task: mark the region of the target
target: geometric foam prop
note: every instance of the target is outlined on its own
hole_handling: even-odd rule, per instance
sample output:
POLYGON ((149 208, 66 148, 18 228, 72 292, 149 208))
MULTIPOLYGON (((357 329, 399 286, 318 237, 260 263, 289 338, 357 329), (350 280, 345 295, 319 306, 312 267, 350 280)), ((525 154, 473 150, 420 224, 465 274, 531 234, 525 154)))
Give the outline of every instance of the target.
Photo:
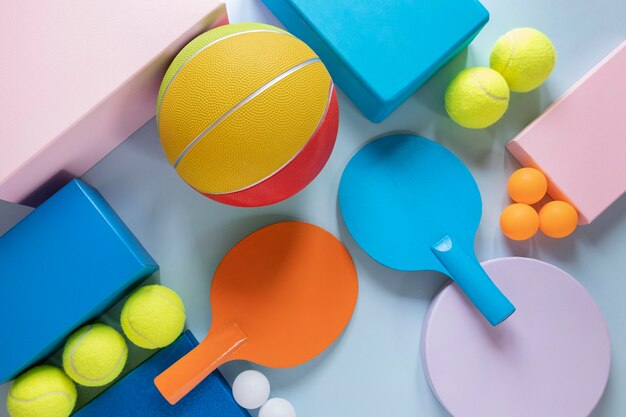
POLYGON ((5 382, 56 350, 71 332, 85 322, 101 314, 141 281, 159 268, 157 264, 98 192, 79 180, 73 180, 2 236, 0 238, 0 327, 5 337, 0 345, 0 382, 5 382))
POLYGON ((0 11, 0 55, 10 57, 22 65, 5 67, 0 78, 0 90, 5 98, 0 105, 2 120, 2 150, 0 154, 0 199, 36 207, 74 178, 79 177, 154 116, 158 88, 164 73, 176 53, 195 36, 217 25, 227 23, 225 6, 221 0, 150 0, 150 12, 145 11, 146 2, 139 0, 113 0, 90 2, 71 0, 58 0, 53 3, 39 3, 36 11, 32 9, 33 2, 19 0, 2 0, 0 11), (33 54, 43 44, 50 46, 33 54), (66 10, 72 10, 72 19, 68 18, 66 10))
POLYGON ((626 40, 590 71, 542 114, 507 144, 507 148, 523 166, 530 166, 541 170, 548 179, 548 192, 553 199, 567 201, 578 210, 580 224, 589 224, 626 191, 626 164, 623 159, 626 153, 624 102, 626 95, 626 40))
POLYGON ((527 258, 502 258, 484 262, 483 267, 492 279, 510 298, 517 308, 517 312, 498 327, 488 326, 455 284, 448 284, 432 301, 423 324, 421 343, 422 364, 428 381, 434 394, 449 413, 457 417, 480 417, 493 416, 520 417, 539 416, 562 417, 584 417, 589 416, 604 392, 610 374, 611 350, 607 326, 598 307, 589 293, 571 276, 559 268, 544 262, 527 258))
POLYGON ((369 120, 379 123, 410 96, 440 68, 469 44, 489 19, 488 11, 476 0, 422 0, 418 2, 382 0, 361 0, 339 1, 313 0, 263 0, 264 3, 289 31, 307 43, 321 58, 336 83, 369 120))

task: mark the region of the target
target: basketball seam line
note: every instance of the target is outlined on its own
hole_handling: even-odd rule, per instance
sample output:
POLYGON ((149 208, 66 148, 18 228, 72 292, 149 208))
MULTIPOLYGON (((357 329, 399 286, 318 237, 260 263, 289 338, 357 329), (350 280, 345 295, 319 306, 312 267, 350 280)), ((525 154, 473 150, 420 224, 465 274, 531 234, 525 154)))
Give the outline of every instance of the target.
POLYGON ((227 35, 221 38, 215 40, 209 43, 201 48, 197 51, 192 54, 185 62, 181 64, 168 83, 162 95, 160 104, 156 112, 156 120, 158 125, 161 111, 165 97, 170 87, 176 78, 185 66, 194 58, 209 47, 222 41, 236 36, 245 34, 254 33, 274 33, 279 34, 288 35, 293 37, 293 35, 287 32, 283 32, 275 31, 267 29, 258 29, 254 30, 250 30, 242 32, 238 32, 227 35))
POLYGON ((76 352, 80 344, 91 330, 93 330, 94 325, 90 325, 90 327, 79 339, 76 343, 71 353, 69 358, 69 362, 71 366, 74 373, 85 380, 93 382, 99 382, 104 380, 111 376, 120 364, 124 355, 124 351, 127 351, 127 347, 124 343, 124 348, 117 361, 114 368, 105 375, 98 378, 90 378, 85 376, 76 369, 73 359, 76 352))
POLYGON ((489 97, 495 100, 502 101, 507 100, 507 98, 506 97, 502 97, 496 96, 492 94, 484 88, 485 87, 481 84, 476 75, 475 70, 472 70, 472 75, 478 87, 489 97))
POLYGON ((334 90, 334 84, 331 80, 328 98, 326 107, 315 129, 305 144, 301 147, 299 151, 294 154, 287 162, 270 174, 254 183, 245 187, 232 191, 220 193, 207 193, 213 195, 223 195, 235 193, 244 191, 249 189, 267 180, 277 174, 281 171, 301 154, 306 146, 308 145, 320 128, 325 119, 331 104, 332 94, 334 90))
POLYGON ((312 58, 302 62, 287 70, 272 79, 265 84, 254 91, 222 115, 192 140, 183 150, 173 164, 175 170, 184 158, 203 137, 213 130, 223 121, 235 112, 261 94, 284 79, 301 69, 309 65, 317 62, 321 62, 320 58, 312 58))

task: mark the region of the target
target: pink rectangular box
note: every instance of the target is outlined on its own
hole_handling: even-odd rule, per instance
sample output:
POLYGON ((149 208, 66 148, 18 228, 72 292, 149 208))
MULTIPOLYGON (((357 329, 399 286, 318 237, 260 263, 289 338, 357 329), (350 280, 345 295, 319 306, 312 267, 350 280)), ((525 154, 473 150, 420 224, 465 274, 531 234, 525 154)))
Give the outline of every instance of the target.
POLYGON ((544 172, 549 182, 548 192, 552 198, 570 202, 579 211, 579 224, 589 224, 610 205, 626 192, 626 42, 622 42, 617 48, 573 86, 540 116, 506 145, 508 149, 522 165, 534 167, 544 172))
POLYGON ((111 0, 101 1, 67 0, 46 1, 34 0, 1 0, 0 8, 0 55, 6 58, 0 73, 0 88, 3 98, 0 104, 0 199, 28 205, 38 205, 72 178, 80 176, 155 115, 156 98, 161 79, 173 56, 193 37, 210 28, 227 22, 225 7, 220 0, 111 0))

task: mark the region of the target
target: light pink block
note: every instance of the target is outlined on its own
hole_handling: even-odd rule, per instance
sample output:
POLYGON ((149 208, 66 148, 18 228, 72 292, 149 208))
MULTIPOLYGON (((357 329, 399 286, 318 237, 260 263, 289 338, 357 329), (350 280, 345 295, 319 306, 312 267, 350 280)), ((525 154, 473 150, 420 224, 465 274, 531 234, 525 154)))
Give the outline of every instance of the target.
POLYGON ((101 1, 67 0, 44 1, 34 0, 1 0, 0 5, 0 55, 4 57, 0 79, 2 121, 0 128, 0 199, 34 206, 45 199, 72 178, 80 176, 154 115, 157 92, 163 75, 173 56, 193 37, 213 26, 226 21, 225 6, 218 0, 111 0, 101 1))
POLYGON ((587 74, 540 116, 507 144, 507 148, 523 165, 537 168, 544 172, 549 182, 548 192, 552 198, 570 202, 579 211, 579 224, 589 224, 626 191, 626 42, 624 42, 587 74))

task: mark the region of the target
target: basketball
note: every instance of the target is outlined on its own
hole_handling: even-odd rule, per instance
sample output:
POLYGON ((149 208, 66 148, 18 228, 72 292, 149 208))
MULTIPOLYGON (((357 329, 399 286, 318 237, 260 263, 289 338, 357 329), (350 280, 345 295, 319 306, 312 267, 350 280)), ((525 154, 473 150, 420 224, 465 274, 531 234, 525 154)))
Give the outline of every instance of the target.
POLYGON ((338 127, 338 105, 334 84, 321 60, 306 44, 284 30, 269 25, 254 23, 225 25, 202 34, 190 42, 176 57, 165 74, 157 99, 157 122, 160 139, 167 158, 182 179, 197 191, 212 199, 225 204, 248 207, 268 205, 281 201, 297 193, 316 177, 326 163, 334 146, 338 127))

